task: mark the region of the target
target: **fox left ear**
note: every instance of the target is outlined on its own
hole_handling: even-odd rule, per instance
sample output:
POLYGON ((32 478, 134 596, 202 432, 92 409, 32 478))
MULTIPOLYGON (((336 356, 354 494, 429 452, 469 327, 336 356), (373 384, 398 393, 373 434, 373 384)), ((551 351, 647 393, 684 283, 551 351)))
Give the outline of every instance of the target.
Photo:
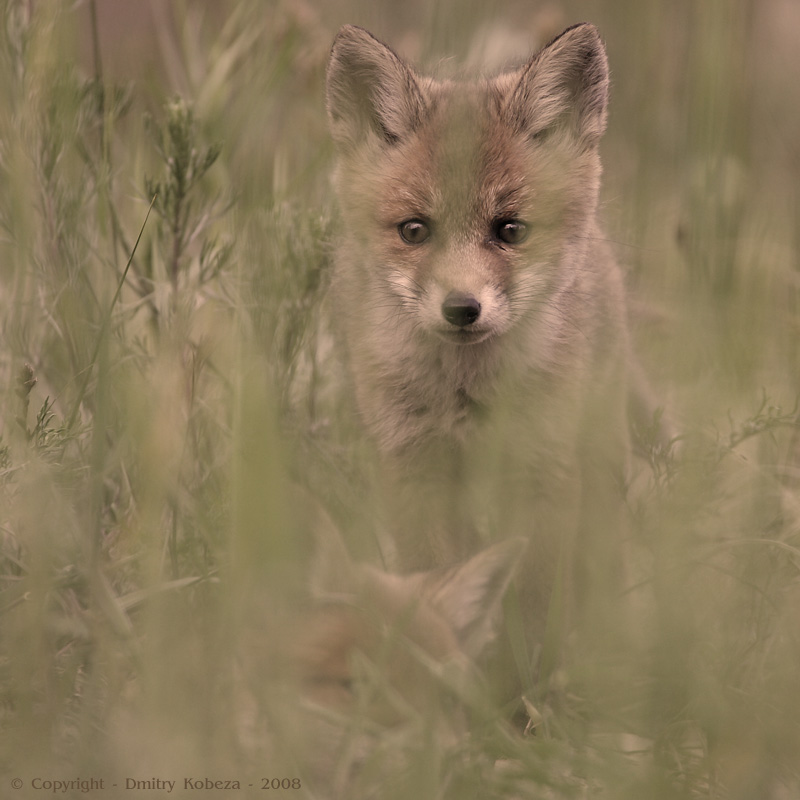
POLYGON ((609 82, 608 65, 604 46, 596 28, 592 24, 584 23, 567 29, 542 49, 517 73, 518 81, 508 97, 505 108, 513 124, 530 137, 537 137, 559 126, 567 127, 583 144, 595 146, 604 132, 606 124, 609 82))

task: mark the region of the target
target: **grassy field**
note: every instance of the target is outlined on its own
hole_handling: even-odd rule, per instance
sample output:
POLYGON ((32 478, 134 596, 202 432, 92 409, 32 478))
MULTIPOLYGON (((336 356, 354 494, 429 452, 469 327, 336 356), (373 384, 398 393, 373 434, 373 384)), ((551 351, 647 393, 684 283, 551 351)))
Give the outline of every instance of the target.
POLYGON ((636 346, 682 437, 680 456, 651 449, 628 495, 640 625, 629 629, 609 618, 585 644, 587 654, 537 705, 543 717, 534 735, 513 735, 479 697, 469 697, 474 733, 452 742, 428 718, 380 737, 362 782, 340 797, 554 798, 792 800, 800 796, 800 450, 797 431, 800 384, 800 61, 796 45, 800 14, 795 0, 569 0, 563 3, 395 2, 42 2, 1 0, 0 95, 0 796, 27 798, 54 791, 32 781, 74 781, 61 796, 85 796, 82 780, 105 780, 97 797, 166 796, 157 785, 126 786, 126 780, 176 780, 173 796, 235 797, 263 795, 262 779, 299 780, 270 793, 311 798, 303 749, 318 751, 332 721, 295 711, 266 673, 286 633, 284 620, 307 570, 310 524, 301 486, 331 512, 356 555, 369 557, 374 524, 371 455, 337 389, 323 304, 335 218, 328 178, 331 161, 322 90, 328 47, 339 25, 349 21, 368 28, 416 62, 436 66, 446 57, 498 67, 578 20, 594 21, 607 41, 613 84, 609 131, 604 142, 603 220, 629 276, 636 346), (185 779, 239 780, 241 789, 184 786, 185 779))

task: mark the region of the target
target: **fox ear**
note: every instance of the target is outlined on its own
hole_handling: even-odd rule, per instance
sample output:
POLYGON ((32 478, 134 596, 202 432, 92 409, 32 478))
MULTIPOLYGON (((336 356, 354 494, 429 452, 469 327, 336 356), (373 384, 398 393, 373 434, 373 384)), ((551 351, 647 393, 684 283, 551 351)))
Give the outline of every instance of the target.
POLYGON ((502 601, 517 568, 522 554, 527 545, 527 539, 515 538, 494 545, 484 550, 463 564, 441 573, 431 573, 429 584, 422 589, 431 604, 450 624, 464 652, 473 659, 478 657, 490 642, 494 639, 501 621, 502 601))
POLYGON ((332 135, 337 144, 351 147, 361 141, 370 132, 377 134, 381 139, 391 144, 398 142, 416 127, 425 109, 425 102, 415 73, 393 51, 362 28, 347 25, 340 30, 334 42, 328 63, 326 81, 327 107, 332 135))
POLYGON ((585 23, 568 28, 546 46, 518 73, 519 79, 508 99, 506 109, 514 125, 533 139, 560 126, 567 127, 581 142, 594 147, 604 132, 606 123, 609 81, 607 60, 604 46, 594 25, 585 23))

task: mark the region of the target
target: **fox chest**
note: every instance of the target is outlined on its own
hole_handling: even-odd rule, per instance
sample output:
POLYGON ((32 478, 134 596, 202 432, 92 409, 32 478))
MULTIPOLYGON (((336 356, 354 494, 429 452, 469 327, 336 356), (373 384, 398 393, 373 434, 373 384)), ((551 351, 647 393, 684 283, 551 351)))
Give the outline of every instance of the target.
POLYGON ((480 429, 490 417, 490 404, 476 397, 464 386, 449 387, 431 399, 429 403, 416 405, 410 412, 421 422, 431 428, 433 432, 448 433, 459 439, 480 429))
POLYGON ((500 364, 482 364, 484 369, 458 370, 440 362, 434 368, 421 371, 413 369, 384 386, 383 399, 376 411, 392 440, 402 448, 420 446, 425 449, 436 444, 459 448, 466 446, 471 452, 488 450, 517 454, 526 462, 541 446, 550 451, 560 443, 566 446, 575 434, 574 428, 578 420, 575 395, 553 375, 541 374, 535 370, 504 370, 500 364))

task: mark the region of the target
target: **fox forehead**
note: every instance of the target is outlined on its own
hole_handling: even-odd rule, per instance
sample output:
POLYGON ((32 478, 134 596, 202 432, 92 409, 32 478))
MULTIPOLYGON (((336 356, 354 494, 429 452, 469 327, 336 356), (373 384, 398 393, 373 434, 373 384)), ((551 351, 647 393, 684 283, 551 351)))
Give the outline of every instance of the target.
POLYGON ((418 128, 404 141, 383 150, 383 175, 375 183, 382 195, 381 211, 394 223, 414 214, 441 222, 471 224, 477 216, 488 219, 522 214, 533 200, 534 186, 531 144, 505 124, 496 106, 490 86, 456 84, 439 93, 418 128))

